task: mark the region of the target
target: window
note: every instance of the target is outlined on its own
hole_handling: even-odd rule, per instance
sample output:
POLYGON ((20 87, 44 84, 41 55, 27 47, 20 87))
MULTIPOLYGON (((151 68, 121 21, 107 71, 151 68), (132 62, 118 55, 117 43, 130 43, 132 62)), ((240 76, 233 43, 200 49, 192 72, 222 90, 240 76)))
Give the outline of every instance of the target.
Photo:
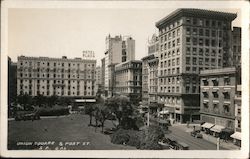
POLYGON ((208 38, 210 35, 210 30, 206 29, 205 32, 205 34, 208 38))
POLYGON ((224 85, 230 85, 230 79, 231 78, 228 77, 224 78, 224 85))
POLYGON ((190 87, 188 86, 186 86, 186 93, 190 93, 189 92, 190 87))
POLYGON ((193 58, 193 65, 196 65, 197 63, 197 59, 195 58, 193 58))
POLYGON ((178 47, 177 51, 177 55, 180 55, 180 49, 178 47))
POLYGON ((196 86, 193 86, 192 89, 192 93, 195 93, 196 91, 196 86))
POLYGON ((209 96, 208 92, 203 92, 203 97, 205 98, 209 98, 209 96))
POLYGON ((181 35, 180 34, 180 29, 177 29, 177 36, 181 35))
POLYGON ((187 37, 186 40, 187 43, 190 43, 190 37, 187 37))
POLYGON ((205 35, 203 33, 203 29, 199 29, 199 35, 201 36, 205 35))
POLYGON ((186 19, 186 23, 190 24, 191 23, 191 19, 187 17, 186 19))
POLYGON ((193 45, 197 45, 197 38, 193 38, 192 41, 193 39, 193 45))
POLYGON ((189 72, 190 71, 190 67, 186 67, 186 71, 189 72))
POLYGON ((211 43, 212 47, 215 47, 216 45, 216 40, 212 39, 211 43))
POLYGON ((216 37, 216 30, 212 30, 212 37, 216 37))
POLYGON ((193 48, 193 55, 196 55, 197 53, 197 48, 193 48))
POLYGON ((207 20, 206 19, 205 24, 208 28, 210 26, 210 22, 211 21, 207 20))
POLYGON ((201 37, 199 40, 199 45, 202 46, 203 46, 203 39, 201 37))
POLYGON ((190 64, 190 57, 186 57, 186 64, 190 64))
POLYGON ((193 28, 193 35, 197 35, 197 28, 193 28))
POLYGON ((205 39, 205 44, 206 46, 210 46, 210 40, 209 39, 205 39))
POLYGON ((203 58, 199 58, 199 65, 203 65, 203 58))
POLYGON ((177 45, 180 45, 180 38, 178 38, 177 41, 177 45))
POLYGON ((189 35, 190 35, 190 30, 192 29, 188 28, 186 30, 186 34, 189 35))
POLYGON ((213 94, 214 98, 218 98, 219 96, 217 91, 213 91, 213 94))
POLYGON ((229 113, 230 110, 229 105, 223 105, 224 114, 225 113, 229 113))
POLYGON ((202 56, 203 56, 203 48, 199 48, 199 55, 202 56))
POLYGON ((186 54, 189 55, 191 50, 190 47, 187 47, 186 50, 186 54))
POLYGON ((230 93, 226 91, 224 93, 223 91, 224 99, 230 99, 230 93))

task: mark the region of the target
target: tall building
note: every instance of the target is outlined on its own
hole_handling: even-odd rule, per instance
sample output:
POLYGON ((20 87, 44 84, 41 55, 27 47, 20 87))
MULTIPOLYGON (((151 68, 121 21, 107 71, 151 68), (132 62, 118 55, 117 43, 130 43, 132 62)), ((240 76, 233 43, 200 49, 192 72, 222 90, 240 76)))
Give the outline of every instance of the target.
POLYGON ((102 87, 101 83, 102 85, 101 80, 101 71, 102 71, 100 66, 97 66, 95 71, 96 73, 96 79, 95 77, 96 81, 95 84, 96 82, 96 86, 95 89, 96 87, 96 92, 100 92, 102 88, 100 87, 102 87))
POLYGON ((157 97, 158 79, 158 71, 157 73, 158 67, 158 58, 159 42, 158 38, 156 34, 153 34, 152 38, 148 41, 148 56, 142 58, 142 100, 143 104, 148 104, 153 103, 151 102, 157 103, 157 97))
POLYGON ((139 60, 131 60, 126 62, 125 62, 115 65, 115 74, 114 72, 115 80, 115 85, 114 92, 119 95, 124 95, 128 97, 131 101, 137 104, 141 101, 142 81, 142 62, 139 60))
POLYGON ((234 104, 236 89, 236 70, 233 66, 228 68, 225 68, 201 71, 201 82, 200 80, 201 86, 201 92, 200 96, 201 102, 201 111, 200 109, 201 116, 201 120, 207 123, 215 125, 210 129, 215 135, 220 133, 225 127, 233 131, 234 131, 235 127, 235 104, 234 104))
POLYGON ((37 57, 33 57, 19 56, 17 64, 17 94, 28 94, 32 96, 42 95, 46 96, 50 96, 54 95, 68 97, 94 97, 96 94, 95 84, 96 80, 95 70, 96 68, 96 60, 89 60, 80 58, 68 59, 65 55, 61 58, 37 57))
POLYGON ((236 68, 241 67, 241 28, 239 27, 233 27, 232 34, 232 43, 233 59, 233 66, 234 66, 238 67, 236 68))
POLYGON ((184 122, 195 119, 199 119, 200 102, 199 97, 199 90, 200 86, 199 82, 199 72, 203 70, 219 68, 229 66, 232 55, 231 46, 231 22, 236 18, 236 14, 206 10, 196 9, 178 9, 156 23, 156 26, 159 30, 159 48, 158 87, 158 101, 164 103, 165 107, 170 113, 170 118, 178 122, 184 122))
POLYGON ((17 63, 15 63, 10 59, 12 58, 8 57, 8 105, 9 105, 14 102, 15 102, 17 94, 17 63))
POLYGON ((101 91, 104 96, 107 96, 107 94, 105 95, 104 87, 105 83, 105 57, 101 59, 101 91))
POLYGON ((104 76, 105 80, 104 84, 105 88, 105 91, 108 96, 112 96, 112 91, 114 83, 113 82, 112 76, 112 72, 114 69, 114 64, 115 64, 131 60, 134 60, 135 56, 135 39, 134 41, 131 37, 127 37, 126 36, 125 41, 122 36, 118 36, 112 37, 110 35, 106 37, 106 42, 105 61, 105 72, 104 76))

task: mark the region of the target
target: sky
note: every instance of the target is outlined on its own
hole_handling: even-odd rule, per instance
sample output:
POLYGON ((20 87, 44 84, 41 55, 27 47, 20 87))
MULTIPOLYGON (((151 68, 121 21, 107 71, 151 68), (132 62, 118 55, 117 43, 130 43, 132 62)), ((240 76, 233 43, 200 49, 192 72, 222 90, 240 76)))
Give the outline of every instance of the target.
MULTIPOLYGON (((87 50, 95 51, 95 57, 99 66, 101 64, 101 60, 104 56, 105 46, 105 37, 110 34, 113 38, 116 35, 120 35, 124 36, 128 35, 135 39, 135 59, 140 59, 147 55, 147 41, 153 34, 158 32, 155 23, 173 11, 178 8, 157 9, 145 8, 140 9, 136 8, 115 9, 89 8, 82 9, 80 8, 76 9, 68 8, 49 9, 15 8, 8 10, 8 56, 11 57, 12 61, 17 61, 17 56, 23 55, 26 56, 41 56, 61 58, 62 56, 66 56, 69 58, 82 57, 82 51, 87 50)), ((242 26, 240 21, 241 17, 240 10, 234 9, 215 9, 218 11, 223 11, 237 13, 237 17, 233 22, 233 26, 242 26)))

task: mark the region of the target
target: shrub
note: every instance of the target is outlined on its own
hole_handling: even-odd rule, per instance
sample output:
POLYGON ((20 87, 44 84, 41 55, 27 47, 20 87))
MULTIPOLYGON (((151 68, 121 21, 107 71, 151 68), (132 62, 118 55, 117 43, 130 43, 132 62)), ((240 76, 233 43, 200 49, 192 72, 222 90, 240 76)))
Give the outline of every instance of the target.
POLYGON ((111 135, 111 142, 115 144, 119 144, 128 143, 130 137, 128 133, 128 130, 121 129, 117 130, 114 134, 111 135))
POLYGON ((69 113, 69 108, 56 107, 54 108, 41 108, 38 110, 38 114, 41 116, 53 116, 68 115, 69 113))

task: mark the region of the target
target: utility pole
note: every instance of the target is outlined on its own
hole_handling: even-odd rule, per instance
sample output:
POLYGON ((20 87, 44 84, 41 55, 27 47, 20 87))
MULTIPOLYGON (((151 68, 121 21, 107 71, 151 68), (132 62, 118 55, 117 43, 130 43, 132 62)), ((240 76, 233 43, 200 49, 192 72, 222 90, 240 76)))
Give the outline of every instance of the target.
POLYGON ((220 140, 219 136, 217 139, 217 150, 219 150, 220 140))
POLYGON ((147 125, 149 128, 149 107, 148 107, 147 120, 147 125))

